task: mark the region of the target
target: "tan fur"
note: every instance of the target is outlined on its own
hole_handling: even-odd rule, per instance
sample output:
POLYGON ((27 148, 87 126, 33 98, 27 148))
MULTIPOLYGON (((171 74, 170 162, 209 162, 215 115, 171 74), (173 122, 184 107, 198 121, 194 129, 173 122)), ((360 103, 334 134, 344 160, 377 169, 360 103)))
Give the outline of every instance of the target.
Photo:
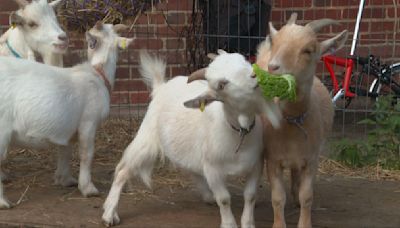
POLYGON ((276 74, 290 73, 295 76, 297 84, 297 102, 290 102, 278 101, 285 117, 296 117, 306 112, 305 122, 302 126, 305 132, 294 124, 289 123, 284 117, 280 129, 274 129, 264 117, 264 140, 268 177, 271 185, 272 203, 274 210, 274 227, 286 227, 284 216, 284 208, 286 200, 286 195, 283 180, 283 169, 290 168, 292 180, 291 186, 294 199, 301 207, 298 227, 311 227, 311 207, 313 196, 313 182, 318 166, 318 158, 326 138, 331 130, 334 113, 334 109, 328 91, 318 78, 314 76, 316 64, 321 54, 320 50, 328 50, 325 44, 318 43, 316 35, 311 28, 297 25, 293 23, 285 26, 279 31, 273 35, 271 45, 268 38, 260 45, 257 58, 257 64, 262 68, 276 74), (270 63, 280 67, 276 70, 271 70, 270 63))

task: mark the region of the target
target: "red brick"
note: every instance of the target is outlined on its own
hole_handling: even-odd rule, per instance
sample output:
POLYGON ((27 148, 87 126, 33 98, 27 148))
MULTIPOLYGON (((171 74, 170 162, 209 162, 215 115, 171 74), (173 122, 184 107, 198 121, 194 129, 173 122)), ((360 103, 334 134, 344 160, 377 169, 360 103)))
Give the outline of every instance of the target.
POLYGON ((167 64, 186 64, 185 57, 184 53, 181 51, 167 51, 165 52, 160 52, 159 54, 164 57, 164 58, 167 62, 167 64))
MULTIPOLYGON (((332 2, 332 6, 358 6, 359 4, 359 0, 331 0, 332 2)), ((319 0, 315 0, 317 1, 319 0)))
POLYGON ((168 13, 167 18, 167 23, 170 25, 174 24, 175 25, 185 25, 186 21, 186 13, 168 13))
POLYGON ((278 21, 282 21, 284 17, 284 11, 279 10, 275 10, 273 9, 271 13, 271 21, 273 22, 278 21))
POLYGON ((14 2, 16 1, 10 0, 1 0, 0 8, 0 12, 10 11, 14 11, 18 9, 18 5, 14 2))
POLYGON ((172 10, 177 11, 181 10, 190 11, 192 10, 193 2, 195 0, 169 0, 158 4, 157 9, 164 10, 172 10))
POLYGON ((181 75, 185 76, 188 75, 189 72, 188 71, 186 67, 172 66, 174 67, 170 67, 171 71, 171 76, 176 76, 181 75))
POLYGON ((185 39, 173 38, 169 39, 166 39, 165 44, 166 42, 166 49, 185 49, 186 45, 185 44, 185 39))
POLYGON ((129 93, 127 92, 118 92, 114 91, 111 96, 111 103, 114 104, 129 104, 130 98, 129 93))
POLYGON ((395 28, 394 26, 394 22, 386 22, 382 21, 380 22, 371 22, 371 28, 370 32, 380 32, 382 31, 393 32, 395 28))
POLYGON ((332 2, 332 0, 313 0, 313 6, 320 7, 326 7, 331 6, 332 2))
MULTIPOLYGON (((396 14, 395 16, 395 9, 393 8, 388 8, 387 11, 387 17, 391 18, 395 18, 396 14)), ((397 17, 400 17, 400 7, 398 7, 397 10, 397 17)))
POLYGON ((356 20, 358 9, 356 8, 345 8, 344 10, 343 8, 342 14, 342 18, 345 19, 354 19, 354 21, 356 20))
POLYGON ((137 27, 134 28, 134 33, 137 38, 156 38, 155 34, 156 32, 156 28, 150 25, 149 26, 137 27))
POLYGON ((315 20, 323 18, 328 18, 337 19, 341 18, 341 9, 327 9, 323 10, 317 9, 309 9, 304 11, 304 20, 315 20))
POLYGON ((8 26, 9 24, 9 14, 7 13, 0 13, 0 25, 3 25, 8 26))
POLYGON ((297 7, 311 7, 311 0, 275 0, 274 3, 276 8, 280 8, 297 7))
POLYGON ((149 13, 147 14, 143 14, 137 19, 136 24, 146 24, 144 25, 151 24, 165 24, 165 18, 163 14, 159 13, 149 13))
POLYGON ((167 26, 159 27, 157 28, 156 33, 157 37, 177 37, 181 36, 182 33, 186 27, 187 26, 177 25, 170 25, 172 26, 167 26))
POLYGON ((163 47, 163 42, 161 39, 153 38, 145 39, 147 38, 138 38, 134 40, 133 44, 130 45, 130 49, 162 49, 163 47))
POLYGON ((117 80, 115 83, 114 87, 114 91, 142 91, 147 90, 147 87, 142 80, 138 79, 135 79, 131 80, 117 80))
POLYGON ((130 96, 130 103, 133 104, 145 104, 149 102, 150 101, 149 92, 145 91, 147 92, 139 92, 131 93, 130 96))
POLYGON ((116 70, 116 78, 118 79, 125 78, 123 79, 130 78, 130 71, 128 67, 118 67, 116 70))
POLYGON ((387 42, 386 34, 373 34, 367 33, 369 34, 361 34, 360 37, 360 43, 361 45, 370 44, 381 44, 387 42))
POLYGON ((363 12, 363 18, 371 18, 375 19, 380 18, 384 18, 386 15, 386 9, 384 8, 365 8, 363 12))

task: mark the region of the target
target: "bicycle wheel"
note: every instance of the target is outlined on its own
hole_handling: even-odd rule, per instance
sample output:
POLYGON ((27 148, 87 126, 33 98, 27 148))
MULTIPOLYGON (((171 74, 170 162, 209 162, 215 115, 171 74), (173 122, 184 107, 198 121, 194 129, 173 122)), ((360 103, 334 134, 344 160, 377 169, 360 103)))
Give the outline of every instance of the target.
POLYGON ((390 87, 394 95, 398 98, 400 98, 400 62, 398 63, 391 64, 389 68, 391 69, 391 80, 390 87))

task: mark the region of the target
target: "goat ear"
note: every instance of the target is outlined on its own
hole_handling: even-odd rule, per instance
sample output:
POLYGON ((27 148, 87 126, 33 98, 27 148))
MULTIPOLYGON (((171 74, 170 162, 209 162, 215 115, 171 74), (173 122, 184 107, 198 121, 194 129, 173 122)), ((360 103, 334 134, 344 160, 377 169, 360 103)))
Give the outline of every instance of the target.
POLYGON ((86 32, 86 38, 88 45, 91 49, 95 49, 97 47, 98 43, 98 42, 97 38, 88 32, 86 32))
POLYGON ((272 22, 269 22, 269 33, 271 38, 273 38, 277 33, 278 32, 273 25, 272 22))
POLYGON ((61 3, 65 0, 56 0, 49 3, 49 4, 54 10, 58 10, 59 8, 62 4, 61 3))
POLYGON ((134 39, 130 38, 119 37, 118 39, 117 37, 117 45, 120 49, 124 50, 132 43, 134 39))
POLYGON ((191 100, 184 102, 184 106, 187 108, 193 108, 197 109, 198 108, 202 111, 204 111, 205 106, 206 106, 215 101, 220 101, 217 97, 216 93, 212 91, 206 91, 206 92, 199 96, 191 100))
POLYGON ((25 24, 25 21, 23 17, 19 16, 16 12, 12 12, 10 15, 9 20, 10 26, 14 27, 17 26, 21 26, 25 24))
POLYGON ((348 36, 348 32, 349 31, 345 30, 341 32, 341 33, 334 37, 325 41, 321 42, 320 49, 320 54, 322 55, 326 54, 330 52, 333 52, 342 48, 346 41, 348 36))

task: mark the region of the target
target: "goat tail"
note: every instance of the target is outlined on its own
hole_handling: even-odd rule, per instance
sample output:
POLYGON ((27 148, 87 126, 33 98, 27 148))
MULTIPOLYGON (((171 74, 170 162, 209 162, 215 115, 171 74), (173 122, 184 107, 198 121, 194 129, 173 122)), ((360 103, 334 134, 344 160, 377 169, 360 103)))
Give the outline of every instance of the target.
POLYGON ((157 89, 157 88, 165 82, 166 65, 165 61, 159 58, 155 57, 151 57, 150 54, 146 51, 141 51, 140 54, 140 66, 139 70, 144 80, 147 85, 153 88, 153 91, 157 89))

